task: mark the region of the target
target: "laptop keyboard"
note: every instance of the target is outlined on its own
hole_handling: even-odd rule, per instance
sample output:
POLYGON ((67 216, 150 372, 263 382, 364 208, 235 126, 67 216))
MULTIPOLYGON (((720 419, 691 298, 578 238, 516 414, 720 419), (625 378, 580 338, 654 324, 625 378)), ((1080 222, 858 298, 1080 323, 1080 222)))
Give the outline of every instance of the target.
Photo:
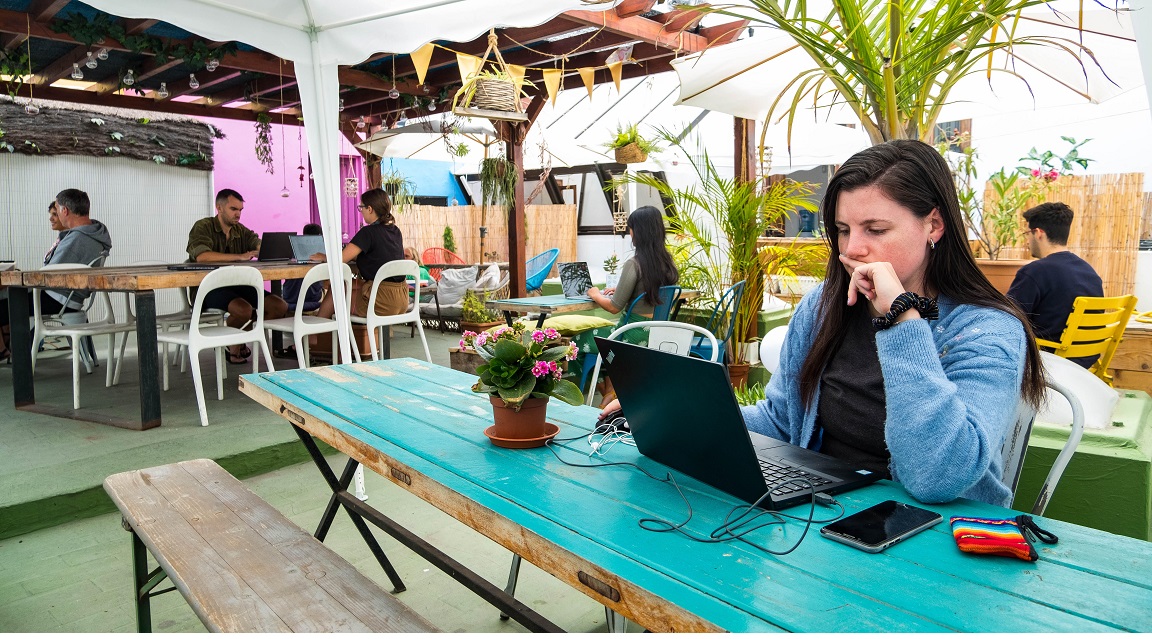
POLYGON ((807 492, 809 482, 817 492, 820 486, 832 483, 831 481, 813 473, 804 470, 800 468, 775 463, 762 459, 758 459, 762 472, 768 486, 772 488, 771 493, 774 497, 780 497, 798 492, 807 492), (787 481, 793 479, 807 480, 805 482, 795 482, 783 484, 787 481))

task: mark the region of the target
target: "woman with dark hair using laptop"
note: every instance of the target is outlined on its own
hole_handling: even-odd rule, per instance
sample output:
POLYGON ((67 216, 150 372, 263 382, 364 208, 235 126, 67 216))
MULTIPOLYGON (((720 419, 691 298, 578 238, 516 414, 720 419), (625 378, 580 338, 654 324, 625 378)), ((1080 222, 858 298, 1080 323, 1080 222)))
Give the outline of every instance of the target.
MULTIPOLYGON (((662 211, 652 206, 644 206, 632 211, 627 220, 627 229, 636 253, 624 261, 617 287, 602 292, 596 287, 589 288, 587 294, 600 308, 614 314, 623 313, 638 298, 630 316, 621 318, 617 325, 582 332, 572 337, 581 358, 579 364, 583 366, 583 358, 593 357, 598 353, 594 337, 606 337, 617 327, 633 322, 651 319, 656 305, 663 302, 658 295, 661 287, 677 284, 679 275, 671 255, 666 246, 666 231, 662 211)), ((637 330, 625 333, 620 337, 626 341, 646 340, 646 331, 637 330)), ((603 395, 610 402, 614 397, 610 384, 606 382, 603 395)))
POLYGON ((1013 427, 1021 401, 1038 407, 1045 391, 1042 364, 1026 317, 981 274, 971 254, 949 168, 933 147, 918 141, 896 140, 861 151, 845 162, 830 181, 822 205, 826 235, 832 247, 825 282, 802 299, 789 325, 778 368, 765 391, 766 399, 741 411, 749 430, 857 463, 902 483, 911 495, 921 502, 940 503, 962 497, 1007 507, 1013 492, 1002 480, 1002 446, 1013 427))
MULTIPOLYGON (((386 262, 405 259, 402 233, 396 224, 391 209, 391 202, 386 192, 378 188, 364 192, 361 196, 361 203, 358 207, 366 225, 360 229, 343 249, 341 259, 346 263, 355 258, 361 279, 354 280, 352 300, 352 315, 366 316, 375 277, 377 272, 386 262)), ((375 310, 378 315, 396 315, 406 312, 409 303, 408 288, 402 276, 390 278, 383 282, 377 297, 375 310)), ((317 312, 318 316, 330 318, 334 315, 334 304, 331 295, 324 298, 317 312)), ((326 261, 326 257, 322 252, 312 255, 312 260, 326 261)))

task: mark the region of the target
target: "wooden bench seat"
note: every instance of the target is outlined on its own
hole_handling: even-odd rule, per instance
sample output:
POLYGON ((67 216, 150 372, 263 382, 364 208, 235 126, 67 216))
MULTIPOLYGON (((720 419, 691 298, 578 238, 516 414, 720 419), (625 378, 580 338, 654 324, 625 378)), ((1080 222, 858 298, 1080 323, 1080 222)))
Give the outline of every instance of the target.
POLYGON ((105 480, 104 487, 122 513, 126 529, 133 533, 133 556, 136 587, 138 630, 150 631, 149 597, 171 590, 152 591, 167 576, 211 632, 427 632, 437 629, 306 531, 298 527, 211 460, 200 459, 113 475, 105 480), (161 567, 149 572, 147 554, 149 550, 161 567))

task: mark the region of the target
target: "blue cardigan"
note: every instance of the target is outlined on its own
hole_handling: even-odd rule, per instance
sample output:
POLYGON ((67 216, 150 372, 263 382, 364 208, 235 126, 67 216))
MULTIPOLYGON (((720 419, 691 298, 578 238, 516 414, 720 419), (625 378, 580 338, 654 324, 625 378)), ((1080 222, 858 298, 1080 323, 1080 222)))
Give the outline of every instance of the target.
MULTIPOLYGON (((909 320, 877 334, 877 346, 886 395, 885 440, 891 455, 890 472, 919 502, 940 503, 962 497, 1008 507, 1013 494, 1002 481, 1002 446, 1015 421, 1026 354, 1024 329, 1015 317, 998 309, 956 304, 942 295, 938 300, 940 317, 937 321, 909 320)), ((814 431, 819 388, 809 407, 801 406, 798 380, 800 370, 815 335, 822 284, 802 299, 789 325, 777 373, 771 377, 763 400, 742 410, 748 429, 818 451, 822 435, 814 431)))

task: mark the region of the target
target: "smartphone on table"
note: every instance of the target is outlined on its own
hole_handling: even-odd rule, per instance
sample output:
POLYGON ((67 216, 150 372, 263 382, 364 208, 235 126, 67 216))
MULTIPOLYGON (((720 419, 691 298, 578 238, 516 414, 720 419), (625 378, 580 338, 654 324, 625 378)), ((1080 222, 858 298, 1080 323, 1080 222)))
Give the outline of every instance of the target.
POLYGON ((933 526, 942 521, 942 516, 938 513, 914 506, 890 500, 875 505, 823 527, 820 531, 822 535, 831 539, 871 553, 877 553, 915 534, 933 526))

